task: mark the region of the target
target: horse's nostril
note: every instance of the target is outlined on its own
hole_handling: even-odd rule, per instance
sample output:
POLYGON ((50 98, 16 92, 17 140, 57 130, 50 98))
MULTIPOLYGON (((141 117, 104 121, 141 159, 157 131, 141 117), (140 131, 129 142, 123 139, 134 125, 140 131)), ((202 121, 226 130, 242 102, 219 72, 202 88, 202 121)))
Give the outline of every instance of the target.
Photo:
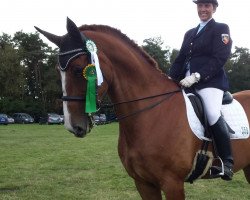
POLYGON ((77 137, 84 137, 86 134, 86 129, 85 131, 82 127, 78 126, 75 126, 73 127, 74 131, 74 135, 77 137))

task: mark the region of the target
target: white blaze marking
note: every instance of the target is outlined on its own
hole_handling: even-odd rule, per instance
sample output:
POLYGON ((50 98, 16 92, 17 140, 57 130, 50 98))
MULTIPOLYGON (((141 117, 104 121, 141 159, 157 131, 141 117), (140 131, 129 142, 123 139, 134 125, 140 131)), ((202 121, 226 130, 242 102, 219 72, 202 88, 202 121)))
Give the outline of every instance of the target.
MULTIPOLYGON (((67 130, 72 131, 73 131, 73 128, 70 123, 70 114, 68 110, 68 105, 67 107, 68 102, 67 101, 63 101, 63 105, 64 119, 64 125, 67 130)), ((64 71, 60 71, 61 76, 62 88, 63 96, 67 96, 66 87, 66 73, 64 71)))

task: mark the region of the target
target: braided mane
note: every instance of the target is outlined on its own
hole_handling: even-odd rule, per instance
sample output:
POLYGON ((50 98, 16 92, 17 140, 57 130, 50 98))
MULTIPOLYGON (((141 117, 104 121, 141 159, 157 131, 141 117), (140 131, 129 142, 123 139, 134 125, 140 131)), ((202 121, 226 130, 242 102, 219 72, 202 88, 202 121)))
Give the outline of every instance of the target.
POLYGON ((157 69, 161 71, 158 66, 157 62, 146 52, 140 47, 132 40, 127 36, 124 34, 119 30, 106 25, 84 25, 80 27, 79 26, 80 31, 88 31, 105 32, 103 33, 111 34, 116 37, 119 38, 136 50, 151 64, 157 69))

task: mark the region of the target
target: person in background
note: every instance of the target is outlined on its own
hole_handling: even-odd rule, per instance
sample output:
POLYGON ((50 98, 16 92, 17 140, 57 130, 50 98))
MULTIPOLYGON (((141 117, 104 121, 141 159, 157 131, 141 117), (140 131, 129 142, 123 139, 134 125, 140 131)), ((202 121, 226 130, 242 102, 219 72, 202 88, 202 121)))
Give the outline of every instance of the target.
POLYGON ((232 180, 233 174, 233 165, 234 163, 232 154, 230 137, 228 128, 226 123, 221 115, 221 110, 223 95, 229 88, 228 80, 224 69, 224 65, 228 59, 231 53, 232 41, 229 28, 227 24, 215 22, 212 15, 216 12, 218 5, 217 0, 192 0, 197 5, 197 9, 200 22, 198 26, 186 32, 180 51, 178 55, 170 69, 169 77, 180 84, 183 87, 188 88, 192 87, 201 97, 207 117, 209 125, 211 129, 217 152, 223 163, 223 166, 212 166, 211 171, 213 176, 217 177, 221 176, 222 179, 227 180, 232 180), (224 164, 224 174, 221 172, 224 164))

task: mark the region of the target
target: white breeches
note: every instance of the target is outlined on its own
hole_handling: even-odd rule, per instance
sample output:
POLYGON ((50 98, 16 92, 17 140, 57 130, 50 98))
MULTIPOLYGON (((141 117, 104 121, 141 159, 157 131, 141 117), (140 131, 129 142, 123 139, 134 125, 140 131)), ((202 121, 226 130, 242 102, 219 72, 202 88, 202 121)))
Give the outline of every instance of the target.
MULTIPOLYGON (((206 115, 207 115, 208 122, 210 126, 214 125, 218 120, 221 115, 222 100, 223 98, 224 91, 221 90, 216 88, 203 88, 205 89, 196 90, 197 93, 201 96, 206 115)), ((188 76, 190 75, 190 71, 189 70, 186 72, 186 76, 188 76)))
POLYGON ((201 96, 206 115, 207 115, 208 122, 210 126, 214 125, 218 120, 221 115, 221 111, 223 95, 225 93, 221 90, 216 88, 203 88, 205 89, 196 90, 197 93, 201 96))

